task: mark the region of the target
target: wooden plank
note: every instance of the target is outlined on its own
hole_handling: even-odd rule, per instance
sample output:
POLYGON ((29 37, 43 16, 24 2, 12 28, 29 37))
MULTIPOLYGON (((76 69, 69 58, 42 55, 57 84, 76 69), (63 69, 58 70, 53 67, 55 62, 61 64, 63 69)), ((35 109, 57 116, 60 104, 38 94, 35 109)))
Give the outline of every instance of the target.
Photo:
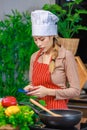
POLYGON ((85 83, 86 83, 87 79, 87 70, 84 64, 79 56, 75 56, 76 64, 77 62, 78 71, 80 82, 80 88, 82 89, 83 88, 85 83))

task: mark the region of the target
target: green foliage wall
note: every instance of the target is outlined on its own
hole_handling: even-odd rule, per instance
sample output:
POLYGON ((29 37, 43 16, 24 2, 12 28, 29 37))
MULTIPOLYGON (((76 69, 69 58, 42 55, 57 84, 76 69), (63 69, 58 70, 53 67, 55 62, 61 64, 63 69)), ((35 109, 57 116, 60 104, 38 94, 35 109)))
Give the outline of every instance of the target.
POLYGON ((28 11, 21 13, 16 10, 14 12, 12 9, 12 13, 10 16, 9 14, 5 16, 4 20, 0 21, 0 97, 5 97, 3 96, 10 95, 17 96, 18 99, 22 98, 21 97, 18 93, 17 95, 17 90, 18 88, 22 88, 26 85, 27 85, 29 81, 27 76, 25 76, 27 71, 28 74, 29 69, 29 65, 31 54, 37 50, 38 49, 34 43, 34 42, 31 35, 31 24, 30 15, 28 11))

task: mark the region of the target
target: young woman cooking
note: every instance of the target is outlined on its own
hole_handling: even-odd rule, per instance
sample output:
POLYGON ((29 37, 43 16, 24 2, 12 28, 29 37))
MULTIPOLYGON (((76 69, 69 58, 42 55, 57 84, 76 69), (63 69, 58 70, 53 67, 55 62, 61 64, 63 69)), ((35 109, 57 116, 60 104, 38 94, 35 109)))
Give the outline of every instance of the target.
POLYGON ((62 47, 58 41, 57 26, 58 19, 59 20, 57 16, 48 11, 40 10, 36 10, 31 13, 32 29, 32 35, 36 44, 40 49, 31 56, 30 67, 29 76, 30 84, 24 87, 25 90, 29 90, 29 93, 26 94, 36 96, 40 99, 41 99, 45 100, 46 104, 46 107, 49 109, 67 109, 67 101, 71 98, 73 98, 79 96, 80 92, 80 85, 78 75, 77 68, 74 56, 71 51, 66 50, 63 46, 62 47))

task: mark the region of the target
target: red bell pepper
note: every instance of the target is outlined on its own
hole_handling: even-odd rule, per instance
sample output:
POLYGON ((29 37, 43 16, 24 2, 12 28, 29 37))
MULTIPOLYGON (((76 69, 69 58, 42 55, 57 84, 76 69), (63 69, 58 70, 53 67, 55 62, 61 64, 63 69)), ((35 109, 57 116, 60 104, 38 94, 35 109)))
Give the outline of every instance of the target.
POLYGON ((17 101, 15 97, 11 96, 7 96, 3 98, 1 102, 3 107, 14 106, 12 105, 17 105, 17 101))

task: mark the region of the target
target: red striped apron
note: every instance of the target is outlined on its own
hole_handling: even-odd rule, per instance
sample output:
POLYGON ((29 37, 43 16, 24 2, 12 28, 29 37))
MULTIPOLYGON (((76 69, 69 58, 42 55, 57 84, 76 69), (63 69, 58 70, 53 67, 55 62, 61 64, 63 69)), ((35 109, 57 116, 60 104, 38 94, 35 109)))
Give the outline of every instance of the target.
MULTIPOLYGON (((33 68, 32 79, 32 85, 35 86, 41 85, 47 87, 47 88, 56 89, 60 89, 60 87, 56 85, 53 83, 52 83, 51 79, 51 75, 49 71, 49 65, 47 64, 39 63, 38 61, 38 57, 39 57, 42 50, 40 50, 36 57, 35 61, 34 62, 33 68)), ((66 100, 55 100, 55 97, 53 96, 46 96, 42 98, 39 99, 45 100, 46 104, 46 108, 51 109, 67 109, 67 104, 66 100)))

